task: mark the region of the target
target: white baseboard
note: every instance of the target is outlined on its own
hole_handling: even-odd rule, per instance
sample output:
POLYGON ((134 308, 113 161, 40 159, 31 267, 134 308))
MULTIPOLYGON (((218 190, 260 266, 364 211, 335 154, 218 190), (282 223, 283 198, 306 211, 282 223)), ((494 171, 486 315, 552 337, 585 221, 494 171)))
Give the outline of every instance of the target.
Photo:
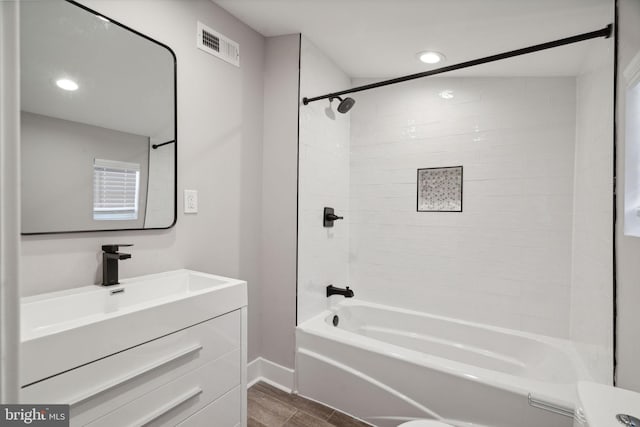
POLYGON ((259 381, 261 377, 261 360, 263 360, 259 357, 248 363, 247 368, 247 388, 249 388, 259 381))
POLYGON ((294 370, 277 364, 261 357, 258 357, 249 363, 247 367, 247 386, 248 388, 260 381, 262 381, 282 390, 290 393, 294 387, 294 370))

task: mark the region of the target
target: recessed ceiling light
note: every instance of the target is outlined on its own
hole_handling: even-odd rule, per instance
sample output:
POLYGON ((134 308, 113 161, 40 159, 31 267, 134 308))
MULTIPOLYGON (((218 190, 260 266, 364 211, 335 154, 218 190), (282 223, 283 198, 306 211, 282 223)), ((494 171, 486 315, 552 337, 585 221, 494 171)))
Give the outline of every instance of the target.
POLYGON ((66 78, 63 78, 56 81, 56 85, 60 88, 67 91, 75 91, 79 88, 78 84, 74 81, 66 78))
POLYGON ((425 51, 417 54, 419 60, 424 63, 431 64, 435 64, 440 62, 444 60, 445 56, 442 54, 438 52, 432 51, 425 51))
POLYGON ((450 99, 454 98, 454 94, 453 90, 444 90, 439 93, 439 96, 444 99, 450 99))

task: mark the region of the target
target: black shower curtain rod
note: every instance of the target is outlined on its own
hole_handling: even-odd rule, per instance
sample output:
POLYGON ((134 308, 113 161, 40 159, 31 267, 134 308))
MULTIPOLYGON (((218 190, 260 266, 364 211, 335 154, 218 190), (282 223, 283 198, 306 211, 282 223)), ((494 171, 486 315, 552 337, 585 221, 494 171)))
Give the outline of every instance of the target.
POLYGON ((605 28, 598 30, 532 46, 485 57, 448 66, 428 71, 412 74, 375 83, 360 86, 345 90, 311 98, 303 97, 303 104, 306 105, 311 102, 381 87, 416 79, 435 75, 492 62, 562 46, 600 37, 608 38, 612 35, 613 24, 609 24, 605 28))
POLYGON ((169 144, 175 143, 175 140, 171 140, 163 143, 157 144, 153 144, 152 147, 154 149, 156 149, 169 144))

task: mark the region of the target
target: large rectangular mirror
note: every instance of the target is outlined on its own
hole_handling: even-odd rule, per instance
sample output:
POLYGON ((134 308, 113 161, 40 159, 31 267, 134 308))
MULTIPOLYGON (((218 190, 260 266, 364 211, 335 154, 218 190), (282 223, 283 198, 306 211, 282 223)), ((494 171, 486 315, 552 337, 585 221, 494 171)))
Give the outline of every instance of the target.
POLYGON ((21 1, 21 137, 22 234, 169 228, 176 222, 176 58, 170 48, 75 2, 64 0, 21 1))

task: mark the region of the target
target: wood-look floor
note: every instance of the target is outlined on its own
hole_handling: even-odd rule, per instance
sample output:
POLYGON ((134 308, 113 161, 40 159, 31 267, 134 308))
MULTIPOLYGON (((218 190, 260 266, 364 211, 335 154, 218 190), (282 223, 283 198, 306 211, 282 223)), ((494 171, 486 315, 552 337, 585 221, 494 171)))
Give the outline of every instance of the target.
POLYGON ((248 389, 248 427, 369 427, 369 425, 332 409, 294 394, 287 393, 260 381, 248 389))

